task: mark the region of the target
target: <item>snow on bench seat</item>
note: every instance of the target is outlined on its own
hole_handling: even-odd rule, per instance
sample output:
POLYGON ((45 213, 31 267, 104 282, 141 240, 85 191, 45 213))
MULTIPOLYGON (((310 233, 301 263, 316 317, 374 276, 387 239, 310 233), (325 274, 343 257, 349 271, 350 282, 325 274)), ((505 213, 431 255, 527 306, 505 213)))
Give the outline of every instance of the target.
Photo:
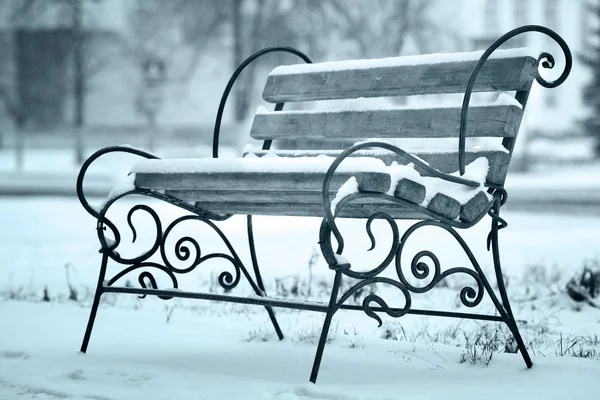
MULTIPOLYGON (((481 157, 488 159, 488 173, 486 180, 491 183, 502 185, 507 175, 510 158, 508 151, 498 141, 498 146, 491 146, 487 144, 483 146, 476 146, 466 149, 465 156, 465 162, 469 164, 481 157)), ((437 150, 402 147, 404 150, 424 161, 432 167, 444 173, 451 173, 458 170, 458 151, 442 149, 437 150)), ((267 151, 247 145, 244 151, 245 156, 272 157, 276 156, 288 158, 311 157, 322 155, 337 157, 343 150, 271 150, 267 151)), ((369 157, 381 159, 386 165, 398 164, 407 165, 409 161, 395 153, 387 150, 375 149, 366 149, 353 153, 349 157, 369 157)), ((416 170, 423 176, 427 176, 427 172, 415 165, 416 170)))
MULTIPOLYGON (((321 192, 325 173, 335 158, 324 156, 317 157, 289 158, 272 157, 233 159, 203 159, 145 160, 135 164, 132 170, 135 188, 163 190, 168 194, 213 212, 228 213, 246 213, 262 215, 278 215, 323 216, 322 196, 321 192)), ((488 195, 479 188, 469 188, 432 177, 421 176, 412 166, 393 165, 388 167, 380 159, 365 157, 346 159, 338 168, 330 187, 333 211, 341 198, 359 190, 382 193, 401 198, 423 206, 449 219, 459 219, 469 222, 481 214, 472 210, 483 210, 489 203, 488 195), (354 187, 348 186, 348 182, 355 182, 354 187)), ((357 199, 344 207, 339 216, 363 218, 378 209, 387 211, 396 218, 428 218, 425 213, 400 204, 394 204, 382 199, 357 199)), ((465 178, 484 183, 489 165, 486 158, 482 157, 467 166, 465 178)))
MULTIPOLYGON (((190 159, 144 160, 134 165, 131 172, 136 174, 134 185, 138 188, 164 190, 235 190, 240 191, 256 189, 274 191, 321 191, 325 173, 333 161, 333 157, 321 156, 295 159, 271 157, 260 158, 218 159, 190 159)), ((386 173, 386 166, 380 159, 366 157, 347 159, 338 168, 339 174, 334 178, 335 190, 350 177, 360 172, 386 173)))
POLYGON ((385 180, 380 176, 366 172, 362 172, 345 183, 338 191, 336 197, 332 203, 332 212, 335 212, 336 205, 344 197, 356 192, 385 192, 389 195, 398 197, 427 208, 451 220, 459 218, 461 221, 468 222, 475 220, 486 210, 491 200, 491 196, 485 191, 484 183, 488 172, 487 158, 479 158, 467 166, 463 178, 481 183, 479 187, 474 188, 433 177, 423 177, 412 166, 395 165, 388 167, 389 179, 385 180))

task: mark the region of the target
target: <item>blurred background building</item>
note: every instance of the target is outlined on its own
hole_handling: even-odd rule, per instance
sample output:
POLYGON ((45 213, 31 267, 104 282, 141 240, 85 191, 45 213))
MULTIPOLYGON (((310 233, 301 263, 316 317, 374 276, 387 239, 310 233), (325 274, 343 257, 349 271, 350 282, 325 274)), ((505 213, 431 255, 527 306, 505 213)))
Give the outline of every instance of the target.
MULTIPOLYGON (((462 4, 462 26, 466 35, 470 37, 473 50, 485 48, 504 33, 516 27, 528 24, 542 25, 554 30, 563 37, 571 49, 574 59, 572 72, 565 84, 551 90, 534 85, 523 121, 524 134, 517 149, 523 160, 545 159, 549 161, 573 161, 594 158, 594 145, 591 138, 584 135, 580 123, 590 111, 586 106, 582 95, 584 88, 592 78, 591 69, 580 62, 581 55, 587 51, 586 47, 594 28, 597 29, 597 17, 589 5, 594 2, 582 0, 464 0, 462 4)), ((550 39, 543 35, 532 33, 517 37, 507 44, 513 47, 529 47, 541 52, 546 50, 556 57, 556 72, 548 71, 546 75, 551 78, 558 76, 564 65, 564 59, 558 46, 550 39)))
MULTIPOLYGON (((297 47, 317 61, 484 49, 506 31, 525 24, 540 24, 555 30, 564 37, 574 53, 573 72, 565 84, 554 90, 539 89, 532 92, 518 150, 525 159, 559 160, 563 162, 588 162, 594 157, 592 144, 581 128, 581 121, 590 113, 581 94, 592 77, 590 69, 578 60, 598 19, 583 0, 248 0, 199 1, 174 0, 4 0, 0 5, 0 144, 5 150, 38 147, 73 147, 76 164, 92 150, 104 145, 126 142, 147 147, 208 145, 221 93, 236 65, 252 52, 268 45, 289 45, 297 47)), ((293 56, 274 56, 261 65, 245 71, 225 114, 225 143, 235 144, 260 101, 261 86, 268 71, 277 64, 298 62, 293 56)), ((541 34, 531 33, 508 42, 509 47, 525 46, 555 54, 558 64, 548 77, 558 76, 564 64, 560 48, 541 34)))

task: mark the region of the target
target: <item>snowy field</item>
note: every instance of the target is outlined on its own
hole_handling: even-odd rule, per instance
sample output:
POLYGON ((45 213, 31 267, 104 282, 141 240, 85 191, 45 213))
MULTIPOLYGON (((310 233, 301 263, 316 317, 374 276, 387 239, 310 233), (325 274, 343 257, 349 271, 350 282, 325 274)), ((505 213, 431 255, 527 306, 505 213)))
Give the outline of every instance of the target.
POLYGON ((170 323, 165 323, 164 315, 146 310, 134 311, 111 307, 101 307, 91 346, 86 355, 76 353, 87 316, 87 308, 72 304, 36 304, 21 302, 0 303, 0 330, 3 336, 0 352, 0 398, 67 399, 308 399, 518 399, 535 397, 541 399, 597 399, 600 362, 572 357, 534 356, 535 367, 527 371, 519 355, 497 353, 488 367, 459 362, 463 349, 439 344, 425 344, 377 339, 374 334, 355 345, 341 333, 326 347, 319 381, 316 386, 307 383, 316 344, 298 340, 296 324, 298 319, 311 320, 311 316, 283 314, 282 323, 288 338, 281 342, 269 337, 266 342, 246 340, 251 329, 266 328, 265 315, 252 315, 252 322, 245 315, 211 316, 184 311, 174 314, 170 323))
MULTIPOLYGON (((408 399, 509 399, 536 396, 541 399, 600 398, 600 309, 571 301, 564 292, 564 284, 585 264, 600 259, 600 217, 504 212, 509 227, 500 231, 500 246, 512 306, 535 365, 527 371, 520 355, 503 353, 508 330, 492 323, 409 316, 396 320, 385 317, 382 329, 362 313, 340 312, 334 320, 330 342, 326 348, 317 386, 307 383, 323 314, 279 310, 277 314, 287 339, 278 342, 263 308, 179 300, 140 299, 124 296, 104 296, 87 355, 78 354, 100 262, 94 220, 88 216, 75 199, 41 198, 0 198, 0 377, 0 399, 26 398, 43 399, 408 399), (486 345, 494 345, 490 356, 476 356, 486 345), (68 301, 69 285, 77 291, 77 301, 68 301), (51 301, 41 302, 45 288, 51 301)), ((320 257, 310 258, 317 246, 319 219, 256 217, 254 225, 259 259, 269 294, 287 296, 296 288, 298 295, 324 300, 333 275, 320 257)), ((373 223, 378 244, 374 252, 366 253, 369 243, 362 221, 346 221, 341 227, 348 240, 344 255, 356 265, 374 266, 392 239, 384 222, 373 223)), ((418 250, 432 249, 440 258, 443 268, 469 265, 457 244, 449 242, 447 235, 434 229, 420 233, 406 249, 411 258, 418 250)), ((459 310, 456 296, 465 283, 456 277, 445 286, 414 299, 413 306, 459 310)), ((216 276, 229 266, 216 262, 181 278, 181 288, 219 291, 215 284, 216 276)), ((492 267, 491 254, 484 248, 490 222, 487 218, 474 229, 463 233, 485 272, 492 267)), ((242 260, 250 267, 244 218, 235 217, 219 225, 231 239, 242 260)), ((200 235, 203 255, 224 247, 204 228, 183 225, 181 233, 200 235)), ((153 230, 149 219, 133 217, 139 231, 147 234, 153 230)), ((172 206, 157 205, 158 210, 170 220, 180 215, 172 206)), ((137 254, 148 238, 122 250, 124 255, 137 254)), ((133 203, 116 203, 115 216, 124 215, 133 203)), ((247 285, 241 284, 233 294, 246 295, 250 293, 247 285)), ((478 311, 491 313, 491 303, 484 301, 478 311)), ((132 240, 128 229, 123 229, 124 243, 132 240)))

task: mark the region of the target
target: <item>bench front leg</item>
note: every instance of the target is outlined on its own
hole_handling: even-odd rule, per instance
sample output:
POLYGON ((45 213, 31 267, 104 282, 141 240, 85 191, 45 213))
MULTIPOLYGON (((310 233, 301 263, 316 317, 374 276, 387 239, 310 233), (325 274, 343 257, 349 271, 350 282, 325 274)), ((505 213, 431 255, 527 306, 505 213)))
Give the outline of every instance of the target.
POLYGON ((80 351, 83 353, 86 353, 89 342, 93 328, 97 312, 99 305, 100 298, 103 292, 102 292, 106 271, 107 264, 108 260, 108 256, 106 252, 102 252, 102 258, 100 271, 97 284, 92 306, 89 317, 80 351))
POLYGON ((342 277, 342 272, 338 270, 335 275, 332 291, 321 333, 310 377, 310 382, 316 383, 317 378, 327 338, 333 317, 338 308, 337 305, 337 299, 342 277))

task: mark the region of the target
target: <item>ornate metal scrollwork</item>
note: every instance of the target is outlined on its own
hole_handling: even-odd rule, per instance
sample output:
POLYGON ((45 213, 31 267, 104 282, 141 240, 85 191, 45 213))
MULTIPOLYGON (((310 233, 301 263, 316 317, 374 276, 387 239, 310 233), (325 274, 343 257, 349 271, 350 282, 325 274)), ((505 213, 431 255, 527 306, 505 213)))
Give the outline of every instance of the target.
MULTIPOLYGON (((381 327, 382 320, 373 309, 374 303, 381 307, 376 311, 381 311, 392 317, 401 317, 410 311, 412 304, 412 295, 425 293, 432 289, 439 283, 450 275, 463 274, 473 278, 474 286, 466 285, 460 290, 459 297, 462 304, 470 308, 475 307, 481 303, 485 291, 490 287, 478 263, 467 244, 453 227, 443 222, 432 220, 419 221, 408 228, 401 237, 396 223, 390 215, 384 212, 377 212, 366 221, 366 231, 371 243, 370 251, 375 247, 376 241, 371 228, 372 222, 376 219, 383 219, 389 224, 392 234, 392 244, 383 261, 375 267, 366 271, 355 271, 350 264, 345 264, 343 268, 338 268, 340 258, 333 256, 337 264, 329 265, 344 275, 359 281, 344 292, 336 303, 335 308, 339 309, 352 296, 357 294, 366 286, 376 284, 385 284, 393 286, 402 292, 405 302, 401 308, 391 308, 380 295, 370 293, 362 301, 362 308, 367 315, 377 321, 381 327), (438 257, 431 250, 423 250, 416 253, 410 263, 410 275, 420 281, 429 281, 423 286, 417 286, 410 283, 402 264, 402 257, 406 244, 411 236, 418 230, 430 226, 439 227, 449 233, 461 247, 474 268, 456 267, 443 270, 438 257), (378 276, 389 267, 395 259, 396 279, 378 276), (426 260, 432 263, 431 267, 426 260)), ((324 218, 321 228, 321 247, 324 253, 333 253, 331 242, 332 231, 324 218)), ((340 203, 342 208, 347 202, 340 203)))
MULTIPOLYGON (((191 272, 203 263, 209 260, 218 258, 226 260, 232 265, 234 271, 224 271, 219 274, 218 279, 219 285, 226 290, 231 290, 239 284, 242 273, 250 278, 246 269, 226 237, 214 223, 200 213, 200 215, 184 215, 171 222, 163 232, 160 218, 156 212, 147 205, 137 204, 130 209, 127 215, 127 223, 132 232, 133 238, 132 242, 136 241, 138 236, 137 231, 132 221, 132 215, 137 211, 146 211, 151 218, 156 229, 150 249, 146 251, 140 256, 132 258, 124 258, 117 252, 122 236, 114 223, 107 224, 106 212, 117 200, 128 195, 144 195, 157 198, 152 191, 132 190, 110 201, 100 213, 98 235, 104 252, 118 264, 132 265, 124 270, 108 281, 108 287, 128 273, 140 268, 149 267, 156 268, 164 272, 172 279, 174 289, 178 287, 176 274, 183 274, 191 272), (175 228, 188 221, 197 221, 207 225, 216 232, 226 245, 231 254, 220 253, 202 254, 201 247, 196 238, 186 235, 177 239, 172 248, 173 254, 178 261, 187 263, 184 267, 176 266, 170 258, 168 244, 175 228), (104 234, 104 224, 108 225, 115 238, 114 242, 108 241, 104 234), (146 261, 155 254, 159 254, 161 263, 150 262, 146 261)), ((142 287, 157 289, 156 279, 150 271, 144 271, 139 274, 138 280, 142 287)))
POLYGON ((437 221, 420 221, 411 226, 405 233, 401 239, 396 258, 396 271, 399 279, 411 292, 418 293, 423 293, 429 291, 448 276, 460 273, 466 274, 473 278, 477 285, 477 289, 469 286, 463 287, 460 292, 460 297, 461 303, 467 307, 475 307, 481 302, 484 293, 483 280, 483 273, 477 261, 468 246, 459 234, 451 227, 437 221), (474 271, 470 269, 462 267, 457 267, 448 269, 442 272, 440 263, 438 257, 432 252, 428 250, 424 250, 417 253, 412 259, 410 271, 415 278, 422 280, 429 278, 431 271, 429 265, 421 260, 425 257, 430 259, 434 264, 433 275, 429 283, 421 287, 417 287, 410 284, 403 273, 401 258, 402 252, 410 236, 419 229, 427 226, 434 226, 439 227, 447 231, 455 238, 465 252, 474 268, 474 271))
MULTIPOLYGON (((161 264, 150 262, 140 262, 126 268, 118 273, 106 283, 106 286, 111 286, 124 276, 132 271, 143 268, 155 268, 164 272, 171 280, 173 284, 173 288, 178 288, 178 283, 175 274, 169 269, 161 264)), ((147 288, 158 289, 157 281, 152 273, 144 269, 138 276, 138 282, 142 288, 147 288)), ((157 296, 165 301, 173 297, 165 296, 157 296)), ((140 298, 145 298, 147 295, 141 295, 140 298)))
MULTIPOLYGON (((100 211, 90 205, 83 193, 83 182, 85 174, 91 163, 101 156, 112 152, 124 152, 148 158, 158 158, 149 153, 125 146, 115 146, 100 150, 92 155, 83 165, 77 180, 77 191, 79 199, 86 210, 97 219, 97 232, 101 247, 101 252, 117 263, 128 266, 105 283, 110 286, 127 274, 142 269, 137 280, 143 288, 158 289, 157 280, 149 268, 161 271, 169 277, 174 288, 178 288, 177 275, 191 272, 204 262, 217 258, 227 260, 233 267, 232 271, 222 271, 218 277, 219 286, 228 291, 239 285, 242 273, 246 276, 255 291, 260 292, 227 238, 219 228, 214 224, 213 220, 225 220, 231 215, 217 215, 198 208, 167 195, 158 192, 142 189, 134 189, 121 194, 107 202, 100 211), (138 240, 138 231, 133 222, 133 215, 139 212, 144 212, 149 216, 154 227, 151 245, 139 256, 128 258, 123 256, 117 251, 122 241, 122 235, 116 224, 105 215, 112 205, 121 198, 132 195, 139 195, 159 199, 175 205, 195 214, 187 215, 178 218, 169 224, 163 232, 163 225, 157 212, 151 207, 145 204, 135 204, 127 213, 126 222, 132 234, 132 243, 138 240), (216 232, 229 250, 229 254, 221 253, 202 254, 199 242, 188 234, 175 240, 173 251, 175 258, 180 262, 187 262, 185 267, 177 267, 169 257, 168 244, 174 228, 187 221, 198 221, 207 225, 216 232), (149 261, 157 253, 160 257, 160 262, 149 261), (113 239, 109 239, 106 235, 107 230, 111 232, 113 239)), ((159 296, 164 300, 172 297, 159 296)))
POLYGON ((336 307, 339 309, 349 297, 353 295, 366 286, 378 283, 388 284, 400 290, 404 294, 405 303, 403 307, 395 310, 388 306, 384 299, 375 294, 370 294, 365 297, 362 302, 363 311, 370 317, 374 319, 378 322, 378 326, 382 326, 382 320, 372 309, 372 303, 376 303, 383 309, 386 314, 396 318, 403 316, 409 311, 412 303, 411 295, 407 287, 401 283, 392 279, 384 277, 373 277, 362 280, 346 291, 337 302, 336 307))

